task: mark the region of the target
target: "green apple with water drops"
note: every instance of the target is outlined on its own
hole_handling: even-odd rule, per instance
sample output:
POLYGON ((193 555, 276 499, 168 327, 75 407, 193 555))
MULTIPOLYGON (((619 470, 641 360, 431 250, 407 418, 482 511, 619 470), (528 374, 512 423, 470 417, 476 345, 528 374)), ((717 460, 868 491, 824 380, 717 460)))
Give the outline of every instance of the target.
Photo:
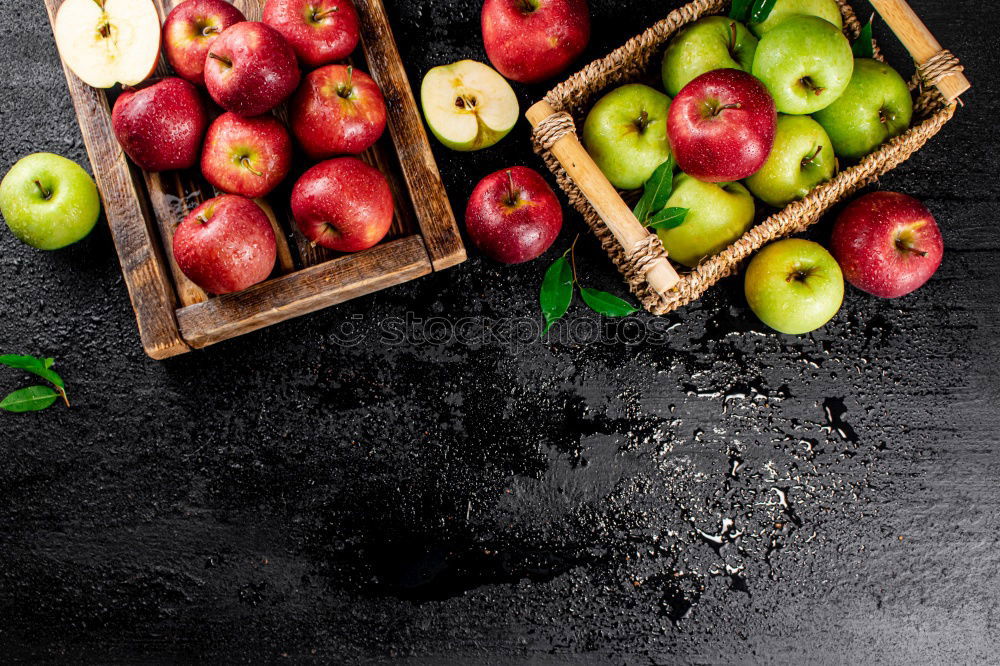
POLYGON ((460 151, 472 151, 490 147, 507 135, 517 122, 519 115, 519 105, 513 89, 501 75, 489 66, 472 60, 462 60, 452 64, 435 67, 426 74, 421 85, 421 102, 426 122, 437 139, 447 147, 460 151))
POLYGON ((672 40, 665 51, 661 71, 664 87, 669 95, 674 96, 690 81, 700 75, 711 70, 732 68, 750 72, 758 41, 741 22, 722 16, 708 16, 700 19, 686 28, 672 40))
POLYGON ((14 165, 0 183, 0 210, 9 228, 17 238, 33 247, 44 250, 55 250, 77 242, 87 236, 95 225, 100 213, 100 199, 96 185, 88 173, 76 163, 61 156, 49 153, 36 153, 23 158, 14 165))
POLYGON ((840 310, 844 294, 844 280, 840 267, 832 255, 816 242, 794 238, 774 242, 764 248, 753 258, 746 271, 744 289, 749 306, 762 322, 777 331, 788 334, 803 334, 822 327, 840 310))
POLYGON ((755 23, 751 21, 748 25, 749 29, 759 38, 788 18, 799 15, 806 15, 815 16, 826 20, 842 30, 842 15, 838 3, 834 0, 776 0, 770 12, 763 22, 755 23))
POLYGON ((913 101, 906 81, 890 65, 871 59, 856 59, 852 78, 846 90, 831 105, 813 114, 814 119, 823 126, 830 138, 836 155, 850 159, 857 159, 871 152, 885 141, 902 133, 909 127, 913 112, 913 101))
POLYGON ((831 178, 836 168, 836 159, 829 138, 821 125, 808 116, 779 115, 773 147, 764 165, 744 181, 751 192, 766 203, 776 207, 781 207, 808 194, 813 188, 831 178))
POLYGON ((782 113, 803 115, 813 113, 827 106, 840 96, 850 82, 854 64, 854 56, 849 42, 839 28, 824 19, 813 16, 800 15, 789 17, 764 34, 758 44, 752 67, 752 74, 763 82, 774 99, 777 110, 782 113))
POLYGON ((628 190, 640 188, 654 171, 670 157, 670 149, 667 137, 667 119, 670 101, 668 96, 644 84, 627 84, 613 90, 600 99, 592 108, 584 123, 583 139, 590 156, 613 185, 620 189, 628 190))
POLYGON ((679 208, 688 209, 683 221, 679 226, 668 229, 658 229, 657 233, 670 259, 688 267, 694 267, 704 258, 715 254, 739 238, 752 224, 755 212, 755 204, 752 196, 742 184, 736 182, 722 183, 711 183, 700 181, 684 173, 678 173, 674 178, 672 192, 664 208, 679 208))

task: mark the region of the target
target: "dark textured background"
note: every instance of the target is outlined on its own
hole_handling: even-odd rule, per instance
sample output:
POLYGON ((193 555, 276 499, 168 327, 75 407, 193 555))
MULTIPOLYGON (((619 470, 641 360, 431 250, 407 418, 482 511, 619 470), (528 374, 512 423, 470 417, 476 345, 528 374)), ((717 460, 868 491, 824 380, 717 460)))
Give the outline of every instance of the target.
MULTIPOLYGON (((998 622, 998 390, 1000 161, 996 136, 997 19, 988 2, 914 0, 915 8, 966 64, 975 87, 941 136, 880 184, 923 198, 938 217, 948 247, 943 265, 928 287, 895 302, 878 301, 850 288, 841 314, 816 334, 793 338, 768 332, 745 307, 738 278, 729 280, 699 303, 659 320, 656 336, 639 343, 517 343, 505 332, 476 344, 384 341, 379 326, 388 317, 471 317, 478 322, 537 316, 535 293, 548 260, 500 268, 476 255, 458 268, 168 362, 149 361, 142 350, 106 226, 74 248, 53 253, 34 252, 0 229, 0 351, 55 355, 68 384, 74 407, 0 418, 0 647, 2 660, 119 661, 309 659, 351 661, 406 656, 414 664, 532 660, 542 663, 796 662, 995 663, 998 622), (354 330, 355 346, 338 345, 338 332, 354 330)), ((44 11, 38 0, 0 0, 1 169, 39 149, 86 160, 44 11)), ((477 1, 388 1, 413 81, 431 66, 463 57, 482 59, 477 1)), ((536 166, 523 122, 499 147, 470 156, 434 147, 457 212, 478 178, 515 162, 536 166)), ((590 58, 600 56, 680 3, 597 0, 590 58)), ((586 233, 579 242, 579 263, 588 283, 622 294, 621 281, 586 233)), ((550 258, 567 246, 583 224, 571 214, 550 258)), ((593 326, 601 319, 575 305, 567 320, 593 326)), ((23 386, 26 377, 4 369, 0 392, 23 386)), ((655 319, 639 314, 617 336, 633 335, 655 319)), ((906 60, 883 28, 878 31, 898 66, 906 60)), ((519 89, 525 104, 542 91, 519 89)), ((810 234, 823 240, 828 222, 810 234)))

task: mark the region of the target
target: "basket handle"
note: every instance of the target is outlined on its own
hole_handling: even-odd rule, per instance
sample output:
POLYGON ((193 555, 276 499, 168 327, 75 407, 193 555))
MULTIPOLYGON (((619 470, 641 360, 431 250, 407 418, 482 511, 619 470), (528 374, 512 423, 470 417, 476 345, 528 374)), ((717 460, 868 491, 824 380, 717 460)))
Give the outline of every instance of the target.
MULTIPOLYGON (((575 131, 566 131, 548 148, 586 198, 630 257, 648 245, 651 234, 639 221, 581 144, 575 131)), ((653 290, 662 295, 675 286, 680 278, 664 254, 650 258, 644 269, 646 281, 653 290)), ((533 128, 537 127, 557 111, 543 99, 528 109, 526 116, 533 128)))
MULTIPOLYGON (((944 51, 942 46, 905 0, 870 0, 872 5, 908 51, 919 67, 923 67, 935 56, 944 51)), ((962 94, 971 88, 971 84, 959 69, 953 69, 934 83, 941 94, 949 103, 953 102, 962 94)))

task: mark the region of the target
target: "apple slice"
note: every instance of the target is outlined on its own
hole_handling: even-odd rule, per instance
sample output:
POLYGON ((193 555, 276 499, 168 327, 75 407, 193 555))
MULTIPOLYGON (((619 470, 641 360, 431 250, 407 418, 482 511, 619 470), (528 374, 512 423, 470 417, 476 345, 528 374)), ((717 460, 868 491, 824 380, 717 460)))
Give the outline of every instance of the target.
POLYGON ((85 83, 96 88, 110 88, 117 83, 136 86, 152 74, 158 62, 161 36, 159 15, 151 0, 65 0, 58 10, 55 23, 55 40, 61 56, 69 68, 85 83))
POLYGON ((501 75, 489 66, 472 60, 462 60, 452 64, 433 68, 425 75, 421 89, 422 105, 426 121, 432 132, 446 147, 461 151, 472 151, 492 146, 505 136, 515 125, 519 116, 519 105, 513 89, 501 75))

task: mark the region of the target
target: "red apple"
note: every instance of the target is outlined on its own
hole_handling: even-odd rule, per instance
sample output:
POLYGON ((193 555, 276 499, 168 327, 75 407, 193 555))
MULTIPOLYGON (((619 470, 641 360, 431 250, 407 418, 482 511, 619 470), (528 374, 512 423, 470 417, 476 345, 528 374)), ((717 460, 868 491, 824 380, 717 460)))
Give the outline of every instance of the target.
POLYGON ((466 229, 473 242, 484 254, 501 263, 512 264, 529 261, 543 254, 557 238, 562 226, 562 208, 553 190, 537 171, 519 166, 500 170, 485 177, 474 189, 466 209, 466 229))
POLYGON ((210 126, 206 134, 201 160, 202 173, 211 184, 226 192, 252 198, 263 197, 274 189, 288 174, 292 158, 292 141, 283 124, 271 114, 247 118, 228 112, 218 117, 210 126))
POLYGON ((280 31, 295 51, 300 61, 305 65, 313 67, 344 59, 354 51, 360 39, 358 13, 350 0, 267 0, 263 12, 263 21, 280 31))
POLYGON ((175 77, 170 77, 142 87, 126 89, 121 93, 115 103, 112 114, 113 131, 125 152, 140 168, 150 172, 189 168, 197 162, 200 147, 208 122, 205 106, 196 87, 185 80, 175 77))
POLYGON ((245 289, 266 279, 272 272, 276 258, 276 243, 273 229, 267 216, 261 208, 251 200, 236 195, 223 195, 204 202, 187 216, 175 230, 173 242, 173 251, 178 266, 187 277, 203 289, 214 294, 225 294, 245 289))
POLYGON ((843 210, 833 228, 830 250, 840 265, 845 278, 858 289, 882 298, 896 298, 914 291, 929 280, 941 263, 944 249, 942 238, 934 217, 928 208, 915 198, 896 192, 875 192, 856 199, 843 210))
POLYGON ((322 162, 307 170, 294 186, 291 197, 292 213, 301 232, 313 243, 341 252, 356 252, 370 248, 382 240, 388 231, 393 219, 394 205, 389 185, 381 172, 354 157, 342 157, 322 162))
POLYGON ((307 153, 315 160, 345 154, 359 154, 371 146, 383 134, 387 120, 386 105, 379 87, 367 74, 353 67, 340 65, 329 65, 310 72, 293 98, 290 107, 290 122, 292 130, 307 153))
POLYGON ((260 115, 274 108, 286 100, 298 86, 301 76, 293 49, 277 30, 261 22, 242 22, 228 28, 213 42, 205 62, 205 83, 212 98, 223 108, 244 116, 260 115))
POLYGON ((524 83, 536 83, 552 77, 566 69, 583 51, 590 39, 590 16, 587 0, 485 0, 481 15, 481 25, 484 44, 489 59, 495 68, 507 78, 524 83))
POLYGON ((163 42, 167 59, 175 73, 194 84, 201 86, 205 85, 204 73, 206 57, 211 45, 224 30, 235 24, 246 20, 242 12, 226 0, 185 0, 170 12, 163 26, 163 42))
POLYGON ((769 156, 775 139, 777 116, 774 101, 764 85, 750 74, 736 69, 716 69, 698 76, 683 87, 673 101, 669 110, 667 131, 671 150, 680 169, 695 178, 707 182, 730 182, 748 177, 761 168, 769 156))

